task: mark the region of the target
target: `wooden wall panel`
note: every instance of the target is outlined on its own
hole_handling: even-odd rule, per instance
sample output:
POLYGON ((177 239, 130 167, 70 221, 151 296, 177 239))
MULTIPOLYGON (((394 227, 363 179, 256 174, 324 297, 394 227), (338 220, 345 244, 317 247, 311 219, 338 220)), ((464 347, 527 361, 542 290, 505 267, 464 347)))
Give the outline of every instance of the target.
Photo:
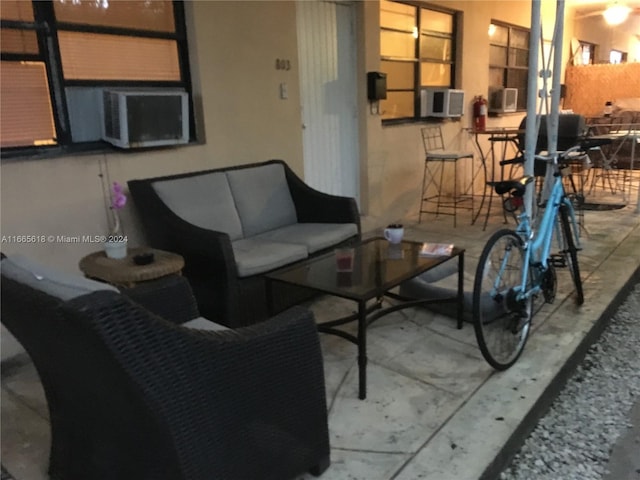
POLYGON ((576 113, 586 116, 598 116, 602 114, 606 100, 614 102, 624 98, 640 97, 640 63, 626 63, 624 64, 601 64, 574 66, 568 66, 565 75, 565 81, 567 92, 564 104, 564 109, 572 109, 576 113))

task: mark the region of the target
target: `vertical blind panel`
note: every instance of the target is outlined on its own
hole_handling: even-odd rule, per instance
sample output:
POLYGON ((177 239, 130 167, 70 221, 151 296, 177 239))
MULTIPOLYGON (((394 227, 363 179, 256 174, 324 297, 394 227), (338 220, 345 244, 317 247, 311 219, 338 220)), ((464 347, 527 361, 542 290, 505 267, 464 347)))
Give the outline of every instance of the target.
POLYGON ((65 79, 86 80, 138 80, 161 81, 181 81, 177 45, 176 41, 172 40, 73 32, 59 31, 59 40, 63 71, 65 79))
POLYGON ((0 31, 0 45, 2 53, 13 53, 34 54, 38 54, 39 52, 36 33, 34 31, 2 28, 0 31))
POLYGON ((34 21, 34 15, 31 1, 19 0, 2 0, 1 3, 0 14, 0 18, 4 20, 10 20, 31 22, 34 21))
POLYGON ((158 1, 120 1, 96 0, 98 1, 66 2, 54 1, 54 8, 57 21, 72 23, 138 29, 152 31, 175 32, 175 25, 172 1, 168 0, 158 1))
POLYGON ((39 62, 17 62, 1 61, 2 81, 0 83, 0 146, 5 147, 27 146, 37 144, 55 144, 55 129, 47 79, 44 64, 39 62))

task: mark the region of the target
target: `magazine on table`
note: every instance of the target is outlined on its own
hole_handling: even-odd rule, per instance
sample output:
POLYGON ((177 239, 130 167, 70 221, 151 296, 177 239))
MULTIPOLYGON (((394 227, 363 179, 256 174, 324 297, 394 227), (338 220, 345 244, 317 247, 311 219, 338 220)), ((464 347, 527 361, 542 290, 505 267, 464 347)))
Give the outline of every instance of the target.
POLYGON ((426 242, 423 243, 419 252, 420 256, 430 257, 439 256, 450 256, 454 246, 453 244, 447 244, 426 242))

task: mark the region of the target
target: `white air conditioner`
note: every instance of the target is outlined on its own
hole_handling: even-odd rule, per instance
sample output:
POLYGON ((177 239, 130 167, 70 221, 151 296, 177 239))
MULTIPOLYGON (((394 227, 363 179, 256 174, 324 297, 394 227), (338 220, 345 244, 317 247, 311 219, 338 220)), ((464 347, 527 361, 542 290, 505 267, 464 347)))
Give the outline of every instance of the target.
POLYGON ((518 90, 515 88, 499 88, 490 90, 489 101, 489 112, 501 113, 517 112, 517 104, 518 90))
POLYGON ((153 147, 189 143, 189 116, 188 95, 185 91, 160 89, 146 89, 144 90, 107 90, 103 91, 102 114, 102 139, 120 148, 153 147))
POLYGON ((423 88, 420 92, 420 117, 459 117, 463 115, 464 111, 464 91, 452 89, 434 88, 423 88))

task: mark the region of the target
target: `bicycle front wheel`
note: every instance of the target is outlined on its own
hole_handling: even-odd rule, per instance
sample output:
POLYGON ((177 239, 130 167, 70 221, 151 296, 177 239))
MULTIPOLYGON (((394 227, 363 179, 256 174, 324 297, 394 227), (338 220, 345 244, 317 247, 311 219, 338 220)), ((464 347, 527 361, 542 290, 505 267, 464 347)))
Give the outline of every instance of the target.
POLYGON ((576 304, 581 306, 584 302, 584 296, 577 254, 578 250, 575 244, 574 235, 567 207, 564 205, 559 206, 559 213, 560 225, 559 232, 560 254, 564 256, 566 264, 569 268, 576 290, 576 304))
MULTIPOLYGON (((533 307, 533 296, 523 300, 516 298, 522 287, 522 270, 529 267, 525 263, 525 254, 522 239, 511 230, 500 230, 490 237, 480 257, 474 282, 473 305, 474 328, 479 347, 485 360, 497 370, 505 370, 515 363, 523 351, 529 334, 533 307)), ((528 284, 532 280, 529 274, 528 284)))

